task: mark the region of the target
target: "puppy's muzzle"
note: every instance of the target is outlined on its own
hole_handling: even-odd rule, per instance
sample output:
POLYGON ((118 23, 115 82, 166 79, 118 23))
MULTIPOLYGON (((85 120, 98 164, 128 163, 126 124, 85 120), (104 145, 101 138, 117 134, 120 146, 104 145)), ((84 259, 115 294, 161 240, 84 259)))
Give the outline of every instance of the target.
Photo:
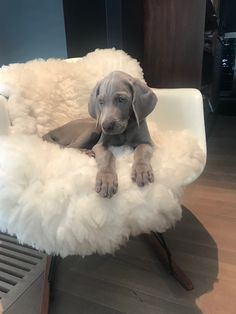
POLYGON ((104 120, 101 125, 102 131, 106 134, 114 135, 116 134, 120 134, 124 132, 127 126, 128 122, 124 120, 104 120))
POLYGON ((102 129, 105 133, 109 133, 113 131, 114 131, 115 127, 115 121, 104 121, 102 124, 102 129))

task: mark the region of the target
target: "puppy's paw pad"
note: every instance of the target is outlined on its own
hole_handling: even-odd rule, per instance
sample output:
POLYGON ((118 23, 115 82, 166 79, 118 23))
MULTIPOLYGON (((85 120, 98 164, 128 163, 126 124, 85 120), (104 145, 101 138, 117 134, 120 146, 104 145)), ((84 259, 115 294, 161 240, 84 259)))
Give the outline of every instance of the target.
POLYGON ((134 182, 140 187, 147 185, 148 183, 152 183, 154 180, 154 176, 152 168, 150 164, 142 163, 137 163, 133 165, 131 177, 134 182))
POLYGON ((118 186, 117 174, 114 172, 98 172, 97 175, 96 180, 95 191, 102 197, 106 198, 110 198, 117 192, 118 186))

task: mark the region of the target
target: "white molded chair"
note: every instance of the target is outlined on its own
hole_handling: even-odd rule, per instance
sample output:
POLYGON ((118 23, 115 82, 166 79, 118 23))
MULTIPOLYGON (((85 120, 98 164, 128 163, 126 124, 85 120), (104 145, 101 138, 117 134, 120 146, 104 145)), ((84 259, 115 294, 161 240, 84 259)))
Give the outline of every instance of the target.
MULTIPOLYGON (((200 146, 205 154, 206 156, 206 143, 202 96, 198 89, 182 89, 157 89, 159 90, 153 89, 158 97, 158 105, 149 117, 150 121, 157 123, 159 129, 164 130, 190 130, 196 137, 200 146)), ((164 239, 163 234, 155 233, 151 241, 154 245, 160 257, 160 260, 169 266, 171 274, 178 280, 185 289, 190 290, 194 288, 191 281, 175 263, 171 257, 171 254, 164 239)), ((6 107, 7 99, 4 95, 0 95, 0 135, 7 135, 9 132, 9 128, 11 124, 6 107)), ((57 262, 53 257, 51 265, 52 265, 51 274, 55 273, 55 269, 53 270, 57 262)))
MULTIPOLYGON (((157 124, 160 130, 174 130, 178 131, 183 130, 189 130, 194 134, 206 157, 206 145, 205 130, 203 108, 203 103, 201 93, 195 89, 186 89, 153 89, 158 97, 158 105, 148 118, 148 119, 157 124)), ((175 263, 172 258, 169 250, 164 239, 163 234, 158 233, 154 233, 154 235, 149 238, 156 249, 161 261, 168 265, 171 273, 182 285, 185 288, 189 290, 193 288, 191 281, 187 277, 175 263)), ((7 110, 8 95, 4 94, 0 89, 0 135, 9 135, 11 122, 7 110)), ((49 283, 53 280, 53 276, 55 273, 55 268, 57 261, 55 257, 48 257, 48 265, 51 264, 49 283)), ((68 59, 68 62, 73 62, 77 60, 77 58, 72 59, 68 59)))

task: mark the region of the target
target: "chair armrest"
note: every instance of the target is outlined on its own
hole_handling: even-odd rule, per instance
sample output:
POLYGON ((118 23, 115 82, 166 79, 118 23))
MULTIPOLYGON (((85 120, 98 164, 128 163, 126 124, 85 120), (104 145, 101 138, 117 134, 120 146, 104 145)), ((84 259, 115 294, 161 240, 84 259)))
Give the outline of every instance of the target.
POLYGON ((158 98, 158 102, 156 107, 149 117, 150 120, 156 123, 160 129, 165 130, 188 130, 192 132, 197 139, 200 146, 203 150, 206 156, 206 143, 205 128, 203 106, 202 96, 200 92, 196 89, 188 88, 181 88, 177 89, 152 89, 156 94, 158 98))
POLYGON ((7 100, 4 96, 0 95, 0 135, 8 135, 10 130, 10 121, 7 109, 7 100))

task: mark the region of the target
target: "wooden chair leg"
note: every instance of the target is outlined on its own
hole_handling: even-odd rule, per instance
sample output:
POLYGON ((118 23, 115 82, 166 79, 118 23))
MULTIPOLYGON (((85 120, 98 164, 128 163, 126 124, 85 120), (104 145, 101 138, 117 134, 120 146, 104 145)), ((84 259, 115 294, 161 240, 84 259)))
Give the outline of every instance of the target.
POLYGON ((50 289, 49 282, 48 280, 51 263, 52 256, 48 256, 47 259, 46 267, 44 276, 43 295, 43 299, 41 309, 41 314, 48 314, 49 308, 49 301, 50 289))
POLYGON ((156 253, 158 258, 160 261, 167 269, 174 278, 181 284, 183 288, 189 291, 193 289, 194 287, 192 282, 184 272, 176 263, 173 259, 173 258, 167 245, 163 234, 154 232, 151 234, 145 235, 145 237, 150 243, 152 247, 154 247, 156 253))
POLYGON ((56 271, 60 258, 59 256, 48 256, 47 259, 47 263, 45 272, 44 277, 44 285, 43 300, 41 310, 41 314, 48 314, 49 308, 49 304, 53 297, 53 285, 55 281, 56 271))
POLYGON ((51 259, 50 267, 48 277, 48 279, 50 291, 49 290, 50 301, 52 301, 54 296, 53 294, 54 286, 56 275, 57 268, 59 263, 61 259, 61 257, 59 256, 52 256, 51 259))

